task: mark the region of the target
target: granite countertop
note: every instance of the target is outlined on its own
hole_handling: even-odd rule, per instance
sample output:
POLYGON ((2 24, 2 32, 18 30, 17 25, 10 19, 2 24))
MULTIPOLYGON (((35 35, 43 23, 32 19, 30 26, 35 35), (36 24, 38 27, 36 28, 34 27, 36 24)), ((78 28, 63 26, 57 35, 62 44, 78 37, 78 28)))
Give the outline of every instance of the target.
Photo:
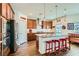
POLYGON ((43 38, 50 37, 67 37, 69 35, 61 35, 49 34, 35 34, 38 36, 43 38))
POLYGON ((63 35, 57 36, 53 34, 54 35, 50 34, 37 34, 37 35, 40 39, 47 40, 54 40, 52 39, 57 40, 61 38, 67 38, 69 36, 67 35, 63 35))

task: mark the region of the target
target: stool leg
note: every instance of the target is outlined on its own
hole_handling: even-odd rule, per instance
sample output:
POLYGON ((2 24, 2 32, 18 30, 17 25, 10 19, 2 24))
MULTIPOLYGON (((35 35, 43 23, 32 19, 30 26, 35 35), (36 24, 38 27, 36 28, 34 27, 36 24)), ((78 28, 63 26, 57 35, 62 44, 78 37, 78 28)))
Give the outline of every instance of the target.
POLYGON ((59 44, 59 48, 58 46, 59 50, 59 56, 60 54, 60 41, 59 44))
POLYGON ((67 47, 67 43, 65 39, 65 47, 67 47))
POLYGON ((68 38, 69 44, 69 51, 70 49, 70 37, 68 38))
POLYGON ((47 42, 46 45, 46 52, 45 52, 47 55, 47 42))
POLYGON ((50 43, 49 44, 49 49, 48 47, 49 51, 49 52, 48 52, 50 56, 50 43))
POLYGON ((51 45, 52 51, 53 53, 53 41, 51 45))
POLYGON ((55 43, 55 47, 54 51, 56 51, 56 41, 55 43))
POLYGON ((56 54, 56 42, 54 42, 54 54, 56 54))
POLYGON ((70 39, 69 41, 69 51, 70 49, 70 39))
POLYGON ((67 40, 66 38, 65 43, 66 51, 68 48, 67 46, 68 42, 67 44, 67 40))

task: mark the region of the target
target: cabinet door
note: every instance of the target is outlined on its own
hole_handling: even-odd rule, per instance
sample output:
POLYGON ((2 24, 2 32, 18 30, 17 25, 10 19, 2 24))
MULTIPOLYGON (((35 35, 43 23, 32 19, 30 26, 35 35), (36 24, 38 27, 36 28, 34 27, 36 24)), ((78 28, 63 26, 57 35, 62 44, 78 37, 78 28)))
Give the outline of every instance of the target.
POLYGON ((32 28, 32 21, 28 19, 27 22, 27 28, 30 29, 32 28))
POLYGON ((13 19, 13 13, 11 9, 10 12, 10 18, 13 19))
POLYGON ((37 24, 36 25, 36 20, 29 20, 28 18, 27 23, 27 28, 30 29, 35 29, 37 24))
POLYGON ((52 29, 52 21, 48 21, 47 23, 47 27, 48 29, 52 29))
POLYGON ((10 13, 11 11, 10 7, 7 3, 7 19, 10 19, 11 17, 10 13))
POLYGON ((42 21, 42 23, 43 29, 47 29, 47 21, 42 21))
POLYGON ((0 15, 2 15, 2 4, 0 2, 0 15))
POLYGON ((2 19, 0 17, 0 42, 2 39, 2 19))
POLYGON ((36 20, 33 20, 32 26, 34 30, 36 27, 36 20))
POLYGON ((2 5, 2 17, 3 15, 6 19, 6 14, 7 10, 6 9, 7 5, 8 4, 4 3, 2 5))

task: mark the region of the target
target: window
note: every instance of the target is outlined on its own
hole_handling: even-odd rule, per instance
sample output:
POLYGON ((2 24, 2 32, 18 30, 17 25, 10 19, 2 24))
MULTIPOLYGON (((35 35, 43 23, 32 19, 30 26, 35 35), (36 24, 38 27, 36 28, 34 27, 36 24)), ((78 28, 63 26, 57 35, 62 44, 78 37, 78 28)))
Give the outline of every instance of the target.
POLYGON ((78 33, 79 33, 79 23, 75 23, 74 26, 75 32, 78 33))
POLYGON ((67 25, 67 29, 70 30, 74 30, 74 23, 68 23, 67 25))

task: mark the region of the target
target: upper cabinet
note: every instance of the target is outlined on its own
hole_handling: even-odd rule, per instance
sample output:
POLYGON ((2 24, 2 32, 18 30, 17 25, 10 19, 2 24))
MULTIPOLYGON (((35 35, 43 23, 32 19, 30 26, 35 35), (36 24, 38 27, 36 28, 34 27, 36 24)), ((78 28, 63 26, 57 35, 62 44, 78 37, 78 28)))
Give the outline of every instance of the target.
POLYGON ((2 31, 2 21, 0 17, 0 41, 2 40, 1 36, 2 37, 1 33, 2 31))
POLYGON ((42 21, 42 29, 47 29, 47 21, 42 21))
POLYGON ((32 19, 27 19, 27 28, 30 29, 36 29, 37 25, 36 20, 32 19))
POLYGON ((0 3, 0 5, 1 11, 0 9, 1 13, 1 17, 2 16, 7 19, 9 20, 14 18, 14 12, 10 4, 6 3, 0 3))
POLYGON ((48 21, 47 23, 47 27, 50 29, 52 29, 52 21, 48 21))
POLYGON ((7 14, 7 8, 6 10, 7 4, 3 3, 2 6, 2 17, 3 15, 6 19, 7 15, 6 12, 7 14))
POLYGON ((9 5, 7 5, 7 6, 7 19, 11 19, 11 13, 10 15, 11 9, 9 5))
POLYGON ((42 29, 52 29, 52 21, 42 21, 42 29))
POLYGON ((9 20, 13 20, 14 18, 14 12, 10 4, 8 3, 0 3, 0 39, 1 41, 2 33, 2 29, 3 25, 1 24, 4 24, 3 19, 7 20, 5 21, 9 20))
POLYGON ((0 17, 2 13, 2 4, 0 2, 0 17))

